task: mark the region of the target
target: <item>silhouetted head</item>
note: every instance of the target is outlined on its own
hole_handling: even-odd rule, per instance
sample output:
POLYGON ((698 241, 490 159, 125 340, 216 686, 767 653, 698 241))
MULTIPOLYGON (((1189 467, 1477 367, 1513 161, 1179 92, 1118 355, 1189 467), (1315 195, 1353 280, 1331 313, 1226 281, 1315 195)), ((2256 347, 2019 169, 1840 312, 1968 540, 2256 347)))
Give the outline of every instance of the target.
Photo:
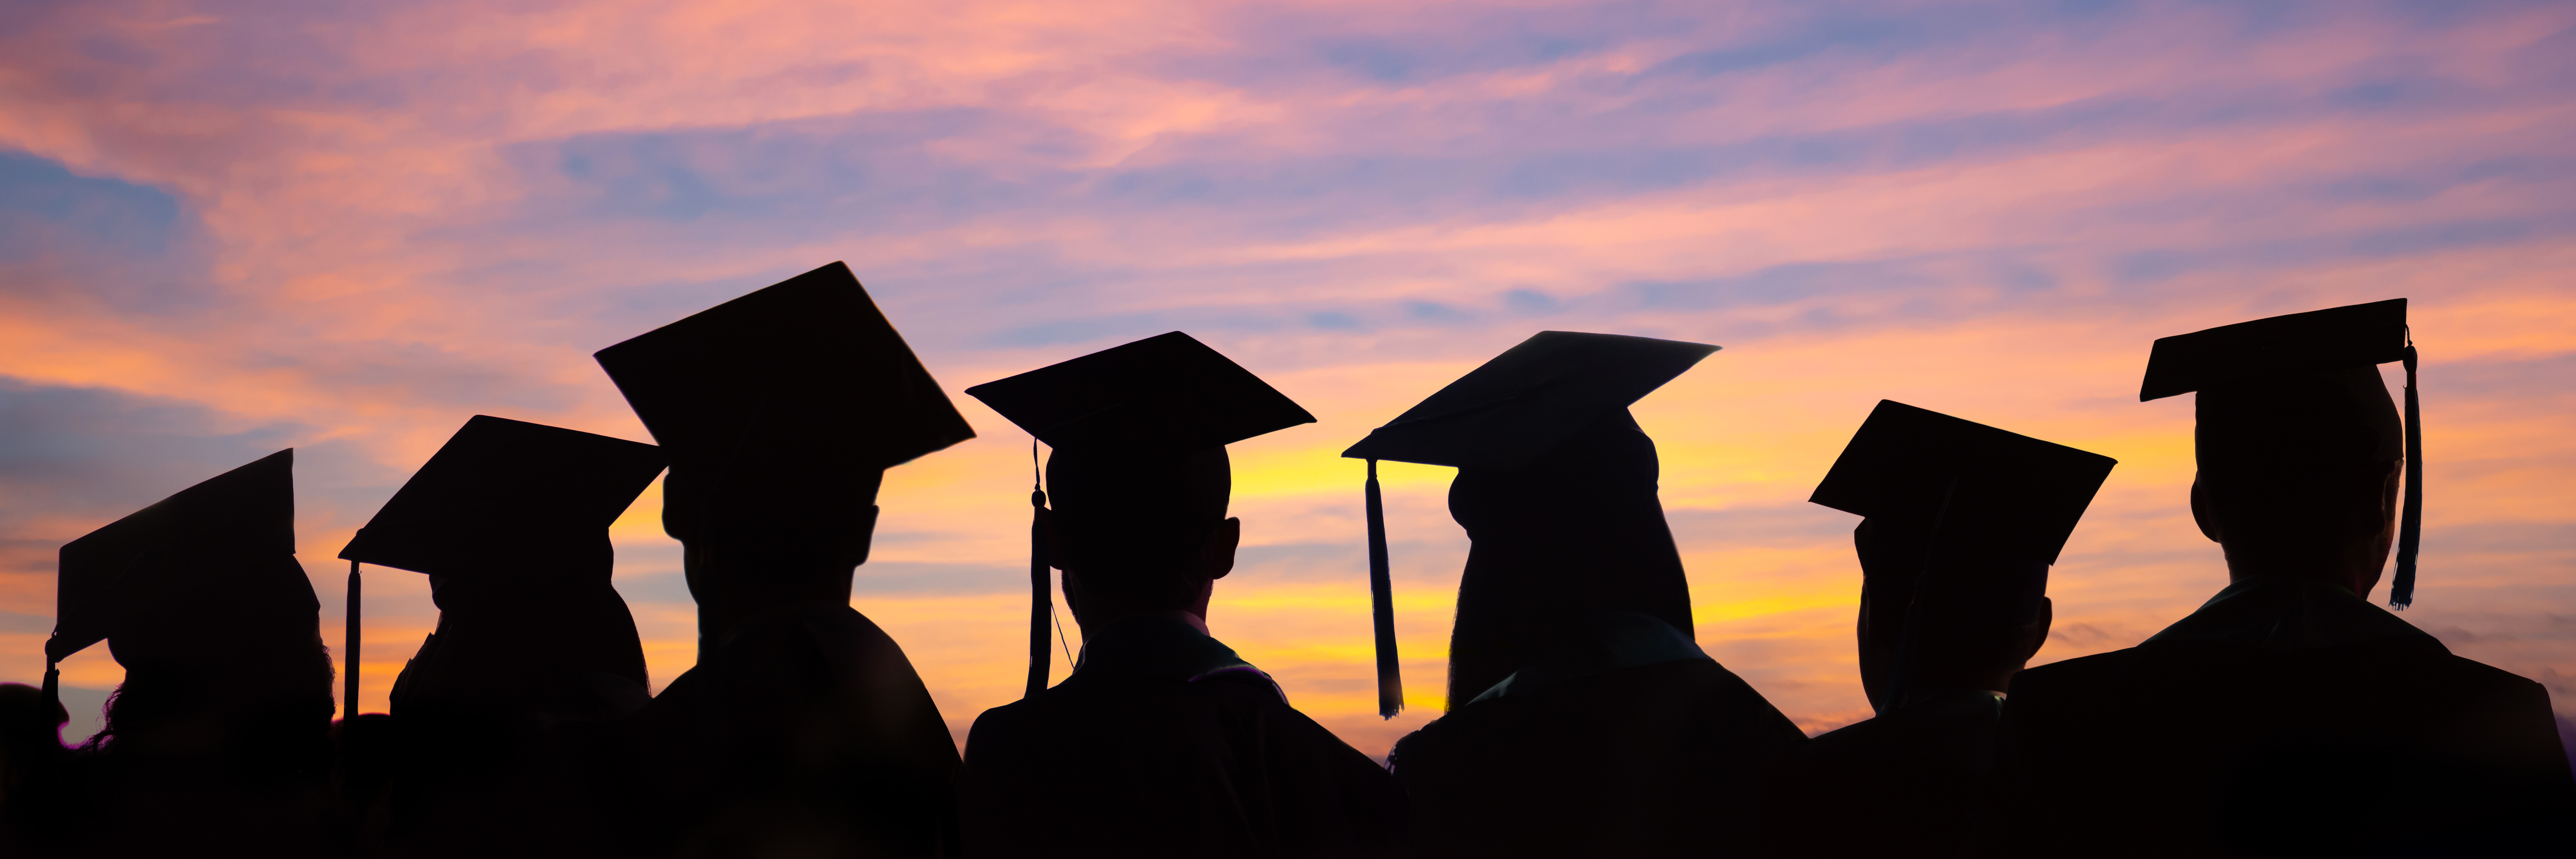
POLYGON ((687 584, 702 611, 755 610, 802 604, 847 605, 854 569, 868 559, 878 507, 874 503, 884 475, 876 469, 818 469, 802 473, 791 470, 725 473, 716 482, 721 488, 701 494, 699 481, 676 466, 666 482, 666 494, 686 500, 695 512, 685 524, 666 513, 666 527, 685 535, 687 584))
POLYGON ((796 606, 848 606, 852 570, 868 557, 883 470, 975 436, 845 264, 834 262, 601 350, 595 356, 671 459, 664 487, 664 530, 685 544, 684 569, 699 607, 702 648, 754 614, 796 606))
MULTIPOLYGON (((2264 318, 2156 340, 2140 390, 2141 402, 2197 391, 2196 450, 2199 468, 2190 499, 2202 533, 2223 546, 2232 578, 2277 577, 2332 583, 2365 597, 2376 583, 2398 532, 2397 484, 2412 428, 2403 427, 2376 366, 2400 361, 2414 374, 2405 298, 2264 318)), ((2391 602, 2402 608, 2411 601, 2412 582, 2402 577, 2391 602)))
POLYGON ((396 492, 340 554, 344 558, 428 574, 440 615, 436 638, 414 656, 400 676, 392 703, 407 721, 450 717, 502 727, 603 716, 586 704, 593 672, 626 679, 640 697, 645 681, 640 642, 625 606, 610 584, 615 560, 608 529, 665 468, 666 456, 652 445, 544 425, 479 415, 471 419, 396 492))
POLYGON ((2374 367, 2352 367, 2332 371, 2254 378, 2198 392, 2196 446, 2199 469, 2191 494, 2193 513, 2204 534, 2224 547, 2232 570, 2321 579, 2365 596, 2378 581, 2394 536, 2403 434, 2395 405, 2374 367))
POLYGON ((1473 540, 1461 585, 1452 647, 1450 701, 1463 702, 1544 655, 1569 622, 1596 610, 1638 612, 1665 621, 1687 637, 1693 634, 1687 579, 1658 498, 1659 464, 1654 444, 1625 409, 1618 409, 1517 469, 1461 467, 1449 493, 1450 512, 1473 540))
POLYGON ((604 534, 599 549, 589 559, 553 558, 567 568, 476 571, 482 575, 430 576, 433 600, 440 609, 436 643, 423 648, 404 668, 392 704, 402 717, 462 718, 486 725, 532 728, 560 722, 604 720, 625 714, 621 706, 648 694, 649 680, 638 634, 630 610, 611 584, 604 534), (619 681, 632 688, 601 689, 602 684, 619 681))
MULTIPOLYGON (((1457 467, 1449 498, 1451 512, 1474 540, 1460 588, 1451 646, 1449 705, 1459 707, 1526 665, 1595 648, 1606 623, 1618 626, 1651 616, 1690 638, 1689 591, 1655 491, 1660 470, 1653 446, 1626 409, 1719 349, 1714 345, 1600 333, 1541 331, 1458 378, 1343 452, 1343 456, 1372 461, 1385 460, 1457 467)), ((1380 640, 1381 713, 1389 716, 1400 707, 1388 630, 1380 640)), ((1382 510, 1368 510, 1372 558, 1384 553, 1382 510)), ((1375 605, 1381 616, 1392 610, 1380 596, 1375 605)))
POLYGON ((1873 705, 1882 715, 1904 707, 1919 694, 1941 696, 1965 690, 2008 691, 2008 683, 2043 643, 2050 615, 2044 592, 2049 570, 2116 463, 2108 457, 1885 399, 1874 408, 1810 498, 1811 502, 1866 517, 1853 533, 1864 582, 1856 631, 1863 683, 1873 705))
MULTIPOLYGON (((1226 516, 1232 475, 1224 446, 1313 420, 1313 416, 1248 370, 1183 332, 1174 331, 1121 345, 966 389, 997 412, 1052 448, 1036 515, 1031 566, 1063 569, 1066 600, 1087 630, 1136 613, 1186 611, 1204 619, 1213 581, 1231 572, 1241 523, 1226 516)), ((1051 599, 1044 577, 1033 578, 1032 601, 1041 610, 1051 599)), ((1045 656, 1032 655, 1031 691, 1043 688, 1045 656)), ((1032 628, 1032 654, 1045 653, 1043 625, 1032 628)))
POLYGON ((1049 459, 1046 469, 1050 506, 1051 565, 1066 571, 1066 594, 1078 621, 1091 628, 1130 614, 1188 610, 1203 617, 1212 582, 1231 571, 1241 522, 1227 516, 1231 487, 1230 461, 1223 446, 1176 455, 1059 450, 1049 459))
POLYGON ((1974 528, 1945 529, 1940 543, 1953 543, 1947 551, 1939 550, 1928 517, 1884 516, 1864 520, 1854 531, 1855 550, 1865 576, 1856 632, 1863 686, 1874 707, 1884 714, 1898 707, 1899 662, 1909 620, 1916 624, 1913 655, 1903 668, 1905 690, 1936 693, 1961 690, 2009 691, 2010 677, 2023 669, 2044 642, 2051 620, 2051 605, 2045 594, 2049 564, 2016 553, 1979 550, 1995 544, 1979 537, 1974 528), (1921 587, 1927 572, 1939 586, 1921 587))
POLYGON ((332 663, 319 635, 318 602, 300 566, 291 557, 211 559, 197 571, 220 586, 201 586, 183 599, 158 600, 136 606, 110 632, 107 644, 127 675, 108 703, 105 729, 91 742, 120 754, 212 756, 302 766, 325 735, 334 711, 332 663))

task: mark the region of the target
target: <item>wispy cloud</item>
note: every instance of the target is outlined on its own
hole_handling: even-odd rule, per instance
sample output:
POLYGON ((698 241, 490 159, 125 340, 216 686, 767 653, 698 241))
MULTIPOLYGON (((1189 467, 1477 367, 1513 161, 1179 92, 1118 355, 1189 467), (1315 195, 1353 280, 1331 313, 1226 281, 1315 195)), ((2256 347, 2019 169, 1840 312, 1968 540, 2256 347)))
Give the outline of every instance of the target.
MULTIPOLYGON (((2190 473, 2187 403, 2133 401, 2149 340, 2255 316, 2408 295, 2425 353, 2432 496, 2424 603, 2409 616, 2465 652, 2532 676, 2576 676, 2576 649, 2546 619, 2576 613, 2565 579, 2576 407, 2566 392, 2576 235, 2576 11, 2550 2, 1112 3, 511 2, 214 5, 139 1, 15 4, 0 31, 0 417, 11 504, 0 507, 0 612, 48 615, 52 546, 272 446, 302 445, 304 556, 323 559, 469 414, 490 413, 645 439, 589 352, 827 260, 846 259, 951 390, 1160 331, 1184 328, 1271 379, 1324 420, 1238 447, 1239 507, 1250 524, 1244 571, 1220 587, 1216 626, 1324 721, 1371 750, 1433 713, 1462 540, 1441 506, 1442 469, 1390 469, 1403 638, 1416 709, 1392 724, 1371 719, 1351 440, 1481 360, 1543 327, 1698 339, 1728 348, 1636 409, 1664 450, 1664 494, 1691 564, 1704 644, 1812 729, 1865 714, 1851 671, 1849 523, 1802 500, 1871 403, 1889 397, 2111 454, 2123 462, 2053 579, 2062 627, 2044 660, 2125 646, 2192 608, 2224 579, 2179 503, 2190 473)), ((856 602, 902 640, 955 724, 1014 694, 1025 439, 977 403, 960 404, 985 437, 892 473, 881 542, 856 602)), ((615 532, 660 682, 692 659, 689 609, 650 492, 615 532)), ((413 581, 397 576, 369 598, 375 695, 433 615, 413 581)), ((33 677, 40 631, 0 623, 1 675, 33 677)), ((81 683, 113 683, 104 655, 83 655, 81 683)))

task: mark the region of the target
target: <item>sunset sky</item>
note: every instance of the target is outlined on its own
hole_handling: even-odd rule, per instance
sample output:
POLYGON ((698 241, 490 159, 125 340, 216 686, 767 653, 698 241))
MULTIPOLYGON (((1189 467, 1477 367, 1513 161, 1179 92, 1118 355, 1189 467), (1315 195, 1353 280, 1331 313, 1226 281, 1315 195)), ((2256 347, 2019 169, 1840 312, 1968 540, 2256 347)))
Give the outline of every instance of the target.
MULTIPOLYGON (((874 553, 852 602, 901 642, 959 737, 979 712, 1017 697, 1023 669, 1029 439, 962 388, 1164 331, 1184 330, 1255 371, 1321 418, 1233 448, 1246 549, 1210 609, 1214 633, 1278 678, 1293 703, 1371 755, 1440 712, 1447 631, 1466 540, 1444 508, 1448 468, 1386 466, 1407 712, 1375 717, 1358 464, 1338 451, 1453 378, 1540 329, 1640 334, 1726 347, 1633 410, 1661 448, 1663 500, 1689 566, 1700 644, 1812 733, 1869 715, 1854 672, 1852 518, 1803 500, 1873 404, 1889 398, 2115 457, 2120 463, 2051 576, 2058 620, 2041 662, 2134 645, 2226 584, 2223 565, 2187 515, 2192 397, 2136 402, 2152 339, 2261 316, 2407 296, 2422 353, 2429 498, 2416 623, 2462 654, 2538 680, 2576 707, 2576 6, 2561 2, 1055 2, 168 2, 0 0, 0 680, 38 680, 60 544, 191 484, 280 448, 297 447, 298 543, 338 649, 342 543, 470 415, 488 414, 649 441, 590 352, 798 272, 845 259, 982 437, 889 472, 874 553)), ((654 489, 617 525, 618 586, 636 610, 657 689, 694 662, 694 615, 654 489)), ((436 617, 422 575, 377 568, 366 587, 365 710, 374 710, 436 617)), ((93 705, 122 675, 101 645, 63 665, 71 700, 93 705)))

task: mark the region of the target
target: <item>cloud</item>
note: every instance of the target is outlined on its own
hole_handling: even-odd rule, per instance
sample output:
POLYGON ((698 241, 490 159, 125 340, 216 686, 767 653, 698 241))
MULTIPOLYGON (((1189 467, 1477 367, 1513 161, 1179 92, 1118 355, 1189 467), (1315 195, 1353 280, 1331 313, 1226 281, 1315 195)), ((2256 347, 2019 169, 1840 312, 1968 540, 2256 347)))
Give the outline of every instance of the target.
POLYGON ((70 539, 79 533, 61 533, 62 523, 92 520, 99 526, 203 480, 291 445, 313 428, 294 424, 246 421, 202 404, 134 396, 107 389, 46 386, 0 376, 0 499, 0 535, 70 539))
MULTIPOLYGON (((472 1, 204 8, 135 2, 17 4, 0 26, 16 74, 0 99, 0 413, 0 564, 36 573, 60 540, 274 447, 297 443, 306 541, 338 541, 471 413, 647 438, 588 353, 827 261, 847 259, 939 380, 958 388, 1166 330, 1188 330, 1307 404, 1324 422, 1237 445, 1238 500, 1258 532, 1220 598, 1222 635, 1279 675, 1299 702, 1374 750, 1426 713, 1377 724, 1367 701, 1350 440, 1540 327, 1699 339, 1728 349, 1634 407, 1664 453, 1664 496, 1692 569, 1704 643, 1812 729, 1865 711, 1849 678, 1849 520, 1802 501, 1871 402, 1891 397, 2105 453, 2123 461, 2052 579, 2063 624, 2044 659, 2126 645, 2190 610, 2225 574, 2176 501, 2190 474, 2188 404, 2134 402, 2136 372, 2153 338, 2258 316, 2407 295, 2423 350, 2432 510, 2425 615, 2516 671, 2576 676, 2576 650, 2545 621, 2576 610, 2559 587, 2576 436, 2564 386, 2576 313, 2570 66, 2576 14, 2556 2, 2195 4, 2191 2, 1276 4, 1127 1, 1060 8, 967 3, 472 1)), ((879 561, 861 570, 860 603, 903 641, 956 721, 1016 693, 1028 460, 1006 421, 960 400, 987 436, 890 473, 879 561)), ((1445 519, 1440 469, 1388 471, 1408 671, 1437 673, 1462 539, 1445 519)), ((695 636, 683 585, 649 497, 620 530, 621 567, 662 679, 686 667, 695 636)), ((370 597, 370 622, 413 636, 433 615, 399 582, 370 597)), ((27 575, 0 592, 0 611, 43 615, 45 591, 27 575)))

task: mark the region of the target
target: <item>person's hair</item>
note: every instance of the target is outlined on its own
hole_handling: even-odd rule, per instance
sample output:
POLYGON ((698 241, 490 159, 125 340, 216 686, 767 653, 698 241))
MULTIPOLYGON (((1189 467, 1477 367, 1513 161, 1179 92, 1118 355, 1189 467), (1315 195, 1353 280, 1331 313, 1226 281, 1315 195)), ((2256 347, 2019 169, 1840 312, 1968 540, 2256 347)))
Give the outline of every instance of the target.
POLYGON ((1150 609, 1178 609, 1196 598, 1204 541, 1210 530, 1226 518, 1231 489, 1230 460, 1222 446, 1174 456, 1058 450, 1047 460, 1046 473, 1050 515, 1057 528, 1055 565, 1079 575, 1085 592, 1150 609))
POLYGON ((1659 463, 1653 442, 1622 409, 1516 469, 1462 468, 1449 489, 1449 510, 1473 541, 1461 583, 1451 650, 1450 696, 1453 704, 1467 700, 1542 654, 1560 634, 1560 628, 1602 611, 1639 613, 1661 619, 1687 637, 1693 635, 1687 580, 1658 497, 1659 463))
POLYGON ((234 652, 222 660, 232 671, 214 665, 156 661, 129 666, 124 680, 105 702, 105 726, 81 745, 86 752, 116 751, 122 739, 143 737, 191 723, 213 727, 218 745, 212 750, 238 774, 253 778, 273 778, 315 772, 328 764, 327 734, 335 707, 331 691, 334 674, 327 650, 316 639, 293 652, 234 652))
POLYGON ((2353 368, 2337 372, 2256 379, 2198 393, 2196 441, 2198 496, 2205 515, 2216 516, 2230 545, 2300 547, 2315 541, 2342 539, 2352 519, 2342 515, 2356 504, 2375 501, 2381 496, 2390 464, 2402 458, 2401 429, 2395 406, 2374 368, 2353 368))
POLYGON ((300 566, 290 555, 211 564, 195 571, 198 590, 193 596, 168 598, 142 604, 118 621, 107 644, 127 675, 105 705, 105 727, 83 744, 85 748, 114 750, 118 739, 142 736, 185 724, 214 724, 219 730, 223 755, 258 768, 307 769, 334 712, 333 665, 319 634, 318 607, 300 566))
POLYGON ((887 423, 856 411, 849 403, 792 394, 778 394, 762 404, 730 448, 691 451, 677 450, 664 482, 664 530, 716 564, 726 600, 760 602, 776 597, 795 599, 812 590, 815 576, 839 577, 864 561, 875 501, 888 463, 863 457, 861 453, 882 447, 887 423))

